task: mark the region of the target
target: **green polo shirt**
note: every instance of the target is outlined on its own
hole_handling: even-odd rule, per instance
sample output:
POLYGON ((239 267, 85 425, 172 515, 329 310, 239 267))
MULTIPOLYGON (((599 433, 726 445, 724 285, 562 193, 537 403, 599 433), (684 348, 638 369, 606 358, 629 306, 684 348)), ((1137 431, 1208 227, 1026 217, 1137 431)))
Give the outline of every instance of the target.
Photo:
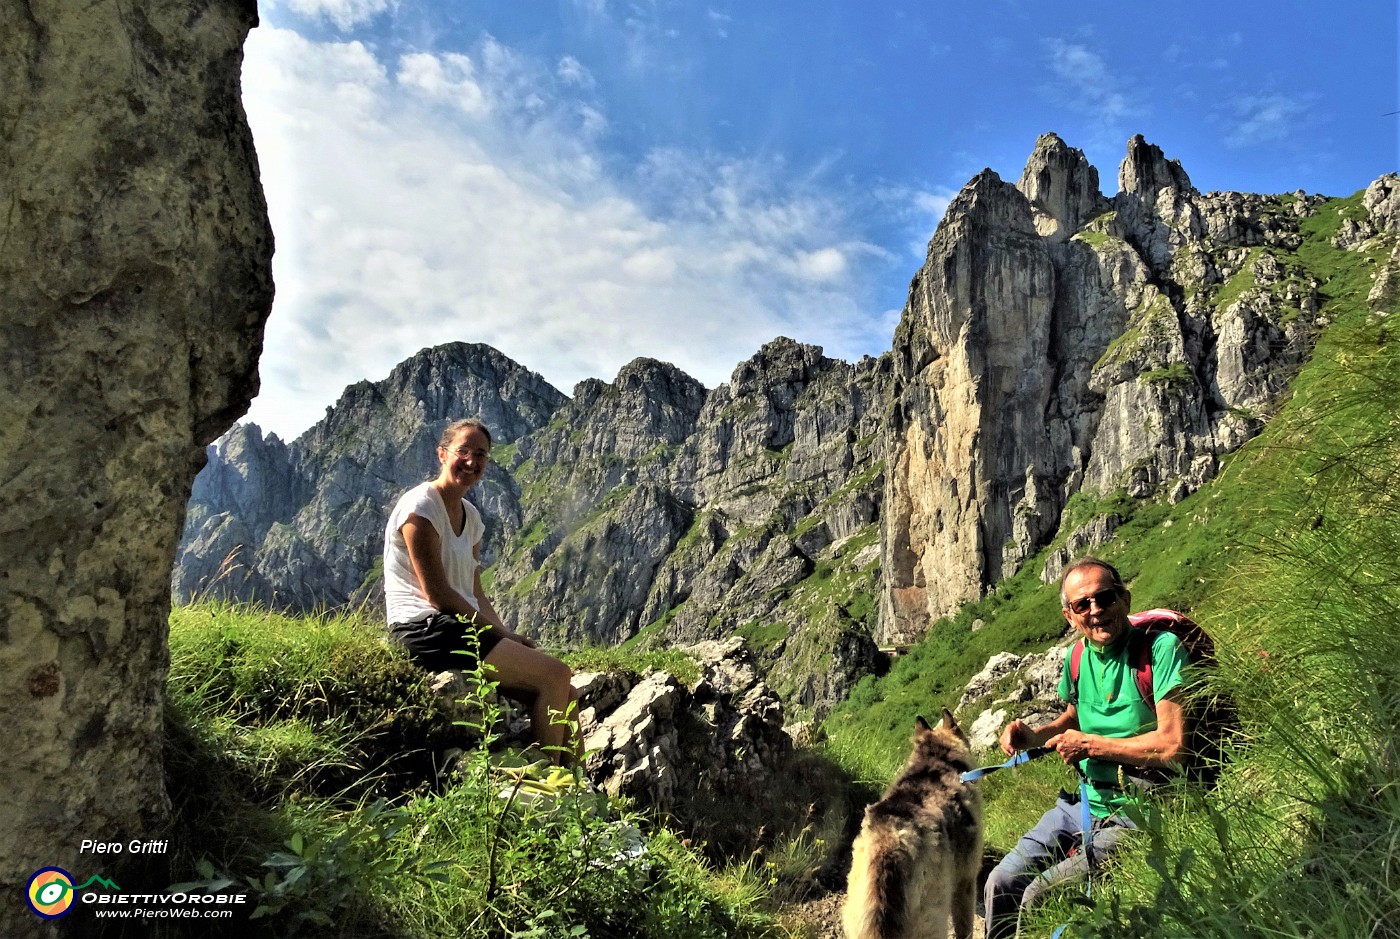
MULTIPOLYGON (((1076 706, 1079 729, 1084 733, 1116 738, 1132 737, 1156 729, 1155 712, 1142 700, 1128 656, 1128 636, 1126 632, 1115 643, 1101 650, 1086 642, 1080 665, 1078 689, 1074 689, 1070 674, 1071 656, 1067 654, 1058 690, 1061 697, 1076 706)), ((1081 761, 1080 767, 1089 780, 1090 804, 1094 817, 1105 817, 1118 811, 1131 800, 1130 783, 1120 776, 1120 764, 1091 757, 1081 761)), ((1170 632, 1159 632, 1154 639, 1151 653, 1154 699, 1159 701, 1169 692, 1184 684, 1183 670, 1188 664, 1187 652, 1170 632)))

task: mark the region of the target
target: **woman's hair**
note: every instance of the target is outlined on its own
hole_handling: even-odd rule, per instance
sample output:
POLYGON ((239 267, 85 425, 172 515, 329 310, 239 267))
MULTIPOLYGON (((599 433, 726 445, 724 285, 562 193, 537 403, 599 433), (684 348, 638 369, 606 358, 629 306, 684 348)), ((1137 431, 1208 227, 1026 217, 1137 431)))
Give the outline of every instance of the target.
POLYGON ((487 426, 481 419, 473 417, 458 420, 451 423, 445 428, 439 440, 439 447, 448 448, 462 432, 469 428, 479 429, 486 436, 489 445, 493 443, 491 432, 487 426))

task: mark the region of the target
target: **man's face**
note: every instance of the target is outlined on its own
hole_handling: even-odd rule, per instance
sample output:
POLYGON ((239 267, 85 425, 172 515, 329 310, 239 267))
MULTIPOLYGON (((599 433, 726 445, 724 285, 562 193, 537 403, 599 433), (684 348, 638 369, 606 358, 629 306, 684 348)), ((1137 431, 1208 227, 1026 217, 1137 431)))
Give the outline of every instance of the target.
POLYGON ((1095 566, 1086 566, 1072 572, 1063 584, 1063 592, 1067 607, 1063 612, 1069 623, 1077 629, 1090 641, 1100 646, 1112 644, 1128 627, 1129 592, 1115 588, 1112 576, 1105 569, 1095 566))

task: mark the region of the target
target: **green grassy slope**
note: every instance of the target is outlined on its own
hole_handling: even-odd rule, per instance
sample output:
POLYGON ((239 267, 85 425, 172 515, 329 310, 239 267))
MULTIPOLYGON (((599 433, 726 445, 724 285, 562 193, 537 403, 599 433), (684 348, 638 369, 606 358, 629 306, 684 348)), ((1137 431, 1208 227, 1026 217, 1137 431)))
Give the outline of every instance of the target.
MULTIPOLYGON (((525 764, 475 732, 493 721, 462 725, 441 712, 423 673, 382 640, 379 630, 354 617, 286 617, 249 607, 203 604, 176 609, 171 619, 166 758, 167 782, 175 812, 170 875, 188 887, 247 893, 255 922, 232 921, 223 933, 177 921, 147 925, 150 937, 267 935, 325 937, 537 937, 543 939, 686 937, 721 939, 783 935, 763 901, 770 888, 770 868, 758 862, 717 869, 694 847, 628 807, 559 783, 557 801, 533 805, 499 798, 515 778, 505 768, 525 764), (455 747, 462 752, 449 773, 442 762, 455 747)), ((632 654, 630 666, 686 664, 632 654)), ((478 700, 476 713, 491 713, 492 704, 478 700)))
MULTIPOLYGON (((1098 553, 1117 564, 1131 583, 1135 608, 1164 605, 1188 611, 1213 632, 1221 655, 1218 683, 1240 703, 1250 744, 1214 795, 1188 797, 1168 815, 1172 822, 1121 869, 1095 911, 1076 914, 1081 935, 1389 935, 1374 929, 1400 920, 1397 897, 1400 815, 1394 730, 1400 716, 1400 515, 1400 325, 1388 316, 1396 297, 1367 304, 1373 272, 1389 255, 1394 238, 1377 238, 1365 251, 1340 251, 1329 243, 1340 222, 1360 209, 1360 194, 1325 204, 1307 223, 1298 260, 1320 283, 1328 326, 1293 385, 1290 399, 1260 436, 1231 457, 1218 477, 1181 503, 1080 496, 1067 512, 1063 533, 1108 508, 1128 518, 1098 553), (1287 900, 1283 913, 1252 914, 1260 895, 1287 900)), ((827 723, 832 754, 866 778, 887 778, 903 760, 912 715, 952 702, 993 652, 1042 649, 1063 630, 1054 589, 1038 582, 1044 554, 985 599, 941 623, 883 679, 867 679, 827 723)), ((1069 773, 1048 764, 987 779, 989 845, 1004 851, 1038 816, 1069 773)), ((1063 906, 1046 914, 1046 932, 1070 911, 1063 906)))

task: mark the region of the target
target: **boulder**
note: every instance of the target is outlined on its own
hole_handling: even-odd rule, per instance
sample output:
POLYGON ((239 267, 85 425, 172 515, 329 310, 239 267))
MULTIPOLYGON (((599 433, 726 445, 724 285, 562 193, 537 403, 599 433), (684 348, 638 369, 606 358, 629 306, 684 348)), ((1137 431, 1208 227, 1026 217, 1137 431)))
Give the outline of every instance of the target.
MULTIPOLYGON (((205 447, 245 411, 257 388, 256 366, 272 298, 272 238, 240 95, 242 43, 258 18, 253 0, 130 0, 120 3, 6 2, 0 39, 0 123, 4 126, 0 184, 8 206, 0 226, 0 473, 6 536, 0 540, 0 684, 0 716, 11 744, 0 816, 0 889, 16 898, 35 869, 52 865, 92 873, 92 858, 79 856, 84 838, 121 842, 165 836, 169 808, 162 781, 163 702, 171 568, 194 476, 205 460, 205 447)), ((161 856, 122 854, 104 859, 100 872, 131 889, 163 886, 161 856)), ((18 902, 0 904, 0 936, 50 935, 50 927, 18 902)))
POLYGON ((722 793, 725 799, 751 800, 765 795, 774 771, 792 751, 792 738, 784 731, 782 703, 758 677, 755 664, 742 640, 735 638, 722 642, 706 642, 687 648, 699 661, 702 675, 687 688, 666 672, 655 672, 639 680, 614 708, 603 704, 617 694, 601 690, 606 683, 590 678, 579 705, 588 719, 583 725, 589 778, 601 789, 630 797, 636 804, 675 816, 685 827, 687 805, 703 792, 722 793))
POLYGON ((1005 652, 994 654, 980 672, 966 686, 958 707, 963 709, 986 697, 999 685, 1006 690, 980 712, 970 725, 969 738, 974 752, 996 747, 1001 729, 1013 718, 1025 721, 1029 726, 1037 727, 1060 715, 1066 706, 1057 693, 1069 645, 1058 644, 1045 652, 1020 656, 1005 652))

